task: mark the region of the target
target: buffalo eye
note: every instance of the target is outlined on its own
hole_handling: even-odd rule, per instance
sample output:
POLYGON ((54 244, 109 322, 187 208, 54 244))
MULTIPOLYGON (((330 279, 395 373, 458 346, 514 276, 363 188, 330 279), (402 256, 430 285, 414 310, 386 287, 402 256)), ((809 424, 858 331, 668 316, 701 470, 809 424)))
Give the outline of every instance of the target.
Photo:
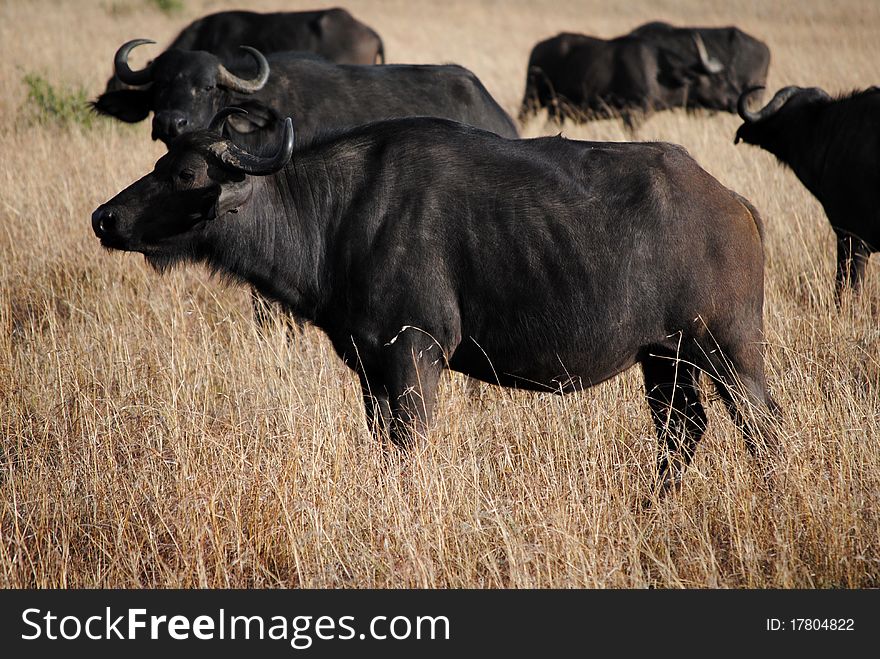
POLYGON ((180 181, 187 183, 191 182, 195 179, 195 174, 191 170, 185 169, 178 172, 177 176, 180 181))
POLYGON ((214 90, 214 85, 208 85, 203 88, 204 91, 211 91, 213 88, 214 90))

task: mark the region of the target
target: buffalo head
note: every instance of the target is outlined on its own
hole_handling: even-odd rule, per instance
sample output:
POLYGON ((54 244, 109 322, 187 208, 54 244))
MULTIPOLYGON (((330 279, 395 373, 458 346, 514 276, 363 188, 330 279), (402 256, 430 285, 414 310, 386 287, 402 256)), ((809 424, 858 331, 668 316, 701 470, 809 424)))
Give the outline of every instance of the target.
POLYGON ((675 106, 682 105, 691 108, 704 108, 733 112, 740 89, 731 72, 724 62, 710 55, 700 34, 696 31, 691 34, 691 48, 685 52, 674 52, 662 49, 658 53, 660 68, 659 80, 671 92, 669 105, 675 106))
POLYGON ((92 227, 104 247, 143 253, 151 264, 160 269, 200 253, 200 239, 209 228, 225 221, 250 199, 253 185, 252 176, 265 176, 281 170, 292 157, 294 138, 292 124, 289 118, 285 119, 282 139, 271 156, 256 156, 237 146, 220 134, 228 116, 245 112, 239 108, 224 108, 211 120, 207 129, 184 134, 170 143, 168 153, 158 160, 153 171, 131 185, 92 213, 92 227))
POLYGON ((132 123, 141 121, 154 111, 152 137, 168 143, 180 134, 205 127, 216 112, 230 103, 231 93, 251 94, 260 90, 267 82, 270 70, 266 59, 258 50, 245 46, 241 48, 256 61, 257 73, 253 78, 243 78, 231 73, 215 55, 202 51, 166 50, 142 70, 133 70, 129 67, 128 58, 130 51, 137 46, 154 42, 142 38, 124 43, 115 54, 115 78, 129 87, 105 92, 92 103, 95 111, 132 123))
POLYGON ((744 122, 736 132, 734 143, 738 144, 741 140, 749 144, 762 146, 772 151, 773 138, 780 133, 780 127, 785 124, 787 116, 806 106, 830 100, 830 96, 820 88, 803 88, 795 86, 788 86, 779 90, 763 109, 751 112, 747 107, 747 99, 753 93, 764 89, 761 87, 751 87, 742 92, 737 102, 737 112, 744 122))

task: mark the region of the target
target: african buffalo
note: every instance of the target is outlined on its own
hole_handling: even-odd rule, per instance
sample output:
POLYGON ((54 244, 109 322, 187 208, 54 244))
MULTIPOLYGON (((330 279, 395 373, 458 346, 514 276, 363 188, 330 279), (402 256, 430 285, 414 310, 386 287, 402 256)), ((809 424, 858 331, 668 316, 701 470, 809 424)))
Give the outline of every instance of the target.
POLYGON ((462 122, 509 137, 517 136, 514 124, 473 73, 456 65, 387 65, 382 67, 334 64, 314 58, 305 58, 279 53, 265 57, 256 49, 244 47, 253 61, 227 67, 215 55, 200 51, 167 50, 145 68, 134 72, 128 65, 128 55, 133 48, 150 41, 140 39, 126 42, 115 54, 116 75, 132 88, 102 94, 93 104, 96 111, 129 122, 141 121, 154 111, 152 138, 168 142, 181 133, 205 127, 218 110, 231 104, 248 109, 247 116, 230 118, 230 126, 239 133, 261 132, 264 140, 281 129, 283 116, 297 116, 297 131, 301 138, 309 139, 318 132, 337 129, 383 119, 419 115, 442 117, 462 122))
MULTIPOLYGON (((266 54, 295 51, 304 54, 311 54, 333 62, 345 64, 365 64, 384 63, 384 47, 381 39, 375 31, 354 18, 343 8, 315 11, 262 13, 247 11, 223 11, 200 18, 183 29, 166 50, 208 51, 223 61, 237 57, 243 45, 255 48, 266 54)), ((105 92, 110 92, 126 88, 125 84, 115 73, 108 81, 105 92)))
POLYGON ((642 39, 658 47, 661 57, 689 63, 691 67, 702 68, 712 74, 710 78, 719 93, 700 99, 700 106, 732 113, 736 111, 736 103, 741 92, 749 87, 762 86, 766 84, 770 60, 770 50, 766 44, 736 27, 677 27, 661 22, 650 22, 635 29, 629 34, 642 39))
POLYGON ((536 44, 530 55, 525 93, 520 114, 522 121, 538 109, 546 106, 551 120, 562 121, 566 116, 578 120, 620 115, 628 126, 632 126, 637 116, 674 107, 703 108, 733 112, 740 92, 746 85, 764 83, 770 53, 765 45, 735 28, 675 28, 662 23, 652 23, 638 28, 630 34, 609 40, 571 33, 564 33, 536 44))
POLYGON ((168 49, 208 51, 223 59, 236 56, 240 46, 251 46, 266 54, 287 51, 301 51, 315 54, 330 61, 342 64, 366 64, 384 63, 384 47, 381 39, 375 30, 357 20, 345 9, 334 8, 316 11, 261 13, 249 11, 223 11, 200 18, 184 28, 171 44, 168 49))
POLYGON ((754 90, 746 90, 739 99, 738 112, 744 122, 736 132, 735 143, 742 141, 765 149, 790 168, 805 186, 821 203, 837 237, 836 297, 838 301, 847 284, 857 292, 864 277, 870 254, 880 250, 880 156, 877 151, 880 140, 880 89, 875 87, 834 99, 820 88, 804 88, 789 86, 778 91, 766 107, 754 113, 746 108, 746 99, 754 90))
POLYGON ((709 373, 735 421, 743 427, 750 450, 761 457, 772 445, 772 433, 764 440, 761 421, 773 406, 765 384, 762 349, 763 257, 761 220, 753 207, 700 168, 682 147, 661 143, 593 143, 554 138, 510 140, 445 119, 413 118, 380 122, 321 137, 294 152, 292 122, 286 119, 281 144, 269 155, 255 156, 221 136, 222 122, 238 108, 226 108, 205 130, 181 135, 147 175, 98 208, 92 215, 92 227, 104 247, 140 252, 160 271, 180 262, 198 262, 250 284, 325 330, 338 354, 360 377, 367 415, 375 432, 403 448, 425 433, 433 413, 438 378, 448 368, 494 384, 561 394, 593 386, 639 363, 644 373, 646 394, 662 447, 659 465, 661 491, 677 481, 705 430, 706 418, 697 387, 700 370, 709 373))

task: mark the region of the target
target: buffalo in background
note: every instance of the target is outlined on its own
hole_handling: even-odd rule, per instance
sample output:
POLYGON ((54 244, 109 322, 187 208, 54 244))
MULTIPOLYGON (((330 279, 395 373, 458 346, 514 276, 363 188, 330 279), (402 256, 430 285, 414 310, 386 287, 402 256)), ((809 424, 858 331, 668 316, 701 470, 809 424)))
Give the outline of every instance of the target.
POLYGON ((736 111, 736 104, 741 92, 746 89, 766 85, 770 61, 770 49, 765 43, 735 27, 677 27, 661 22, 651 22, 632 30, 631 35, 645 40, 658 47, 661 57, 671 61, 660 69, 680 67, 682 62, 689 62, 693 67, 695 47, 700 64, 697 69, 702 69, 719 93, 700 98, 703 107, 732 113, 736 111))
POLYGON ((790 86, 779 90, 764 108, 756 112, 746 109, 746 99, 755 89, 746 90, 739 99, 738 112, 744 122, 737 131, 735 140, 761 147, 793 170, 797 177, 822 205, 837 237, 836 291, 838 302, 844 289, 849 285, 857 292, 864 277, 870 255, 880 249, 880 116, 880 88, 874 87, 834 99, 821 89, 790 86))
MULTIPOLYGON (((292 51, 318 56, 329 61, 344 64, 367 64, 385 63, 383 42, 376 31, 356 19, 345 9, 333 8, 318 11, 260 13, 249 11, 224 11, 208 15, 194 21, 182 30, 166 50, 206 51, 225 61, 239 56, 241 46, 251 46, 265 54, 292 51)), ((115 75, 108 81, 106 92, 123 88, 124 83, 115 75)))
POLYGON ((648 23, 623 36, 609 40, 571 33, 564 33, 541 42, 534 47, 530 55, 525 93, 520 114, 521 121, 540 108, 546 107, 551 119, 560 122, 566 117, 578 120, 616 116, 621 116, 626 124, 632 128, 638 115, 675 107, 696 108, 734 112, 739 94, 746 87, 765 84, 770 54, 766 45, 736 28, 677 28, 664 23, 648 23))
POLYGON ((200 18, 184 28, 170 45, 168 49, 193 50, 204 50, 223 58, 236 56, 241 45, 251 46, 266 54, 287 51, 299 51, 311 53, 340 64, 369 64, 384 63, 384 48, 382 40, 376 31, 356 19, 345 9, 334 8, 316 11, 261 13, 246 11, 223 11, 200 18))

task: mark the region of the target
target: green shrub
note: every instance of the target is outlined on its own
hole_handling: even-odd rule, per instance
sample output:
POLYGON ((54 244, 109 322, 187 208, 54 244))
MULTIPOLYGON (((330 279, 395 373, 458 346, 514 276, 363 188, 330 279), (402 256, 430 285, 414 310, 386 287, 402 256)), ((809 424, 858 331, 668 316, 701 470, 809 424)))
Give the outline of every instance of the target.
POLYGON ((35 73, 28 73, 22 79, 28 90, 27 100, 23 109, 23 116, 28 120, 39 123, 79 124, 89 126, 94 122, 95 116, 90 110, 88 103, 88 95, 84 87, 69 88, 55 87, 42 76, 35 73))
POLYGON ((149 4, 153 5, 165 14, 173 14, 182 11, 183 7, 183 0, 148 0, 149 4))

